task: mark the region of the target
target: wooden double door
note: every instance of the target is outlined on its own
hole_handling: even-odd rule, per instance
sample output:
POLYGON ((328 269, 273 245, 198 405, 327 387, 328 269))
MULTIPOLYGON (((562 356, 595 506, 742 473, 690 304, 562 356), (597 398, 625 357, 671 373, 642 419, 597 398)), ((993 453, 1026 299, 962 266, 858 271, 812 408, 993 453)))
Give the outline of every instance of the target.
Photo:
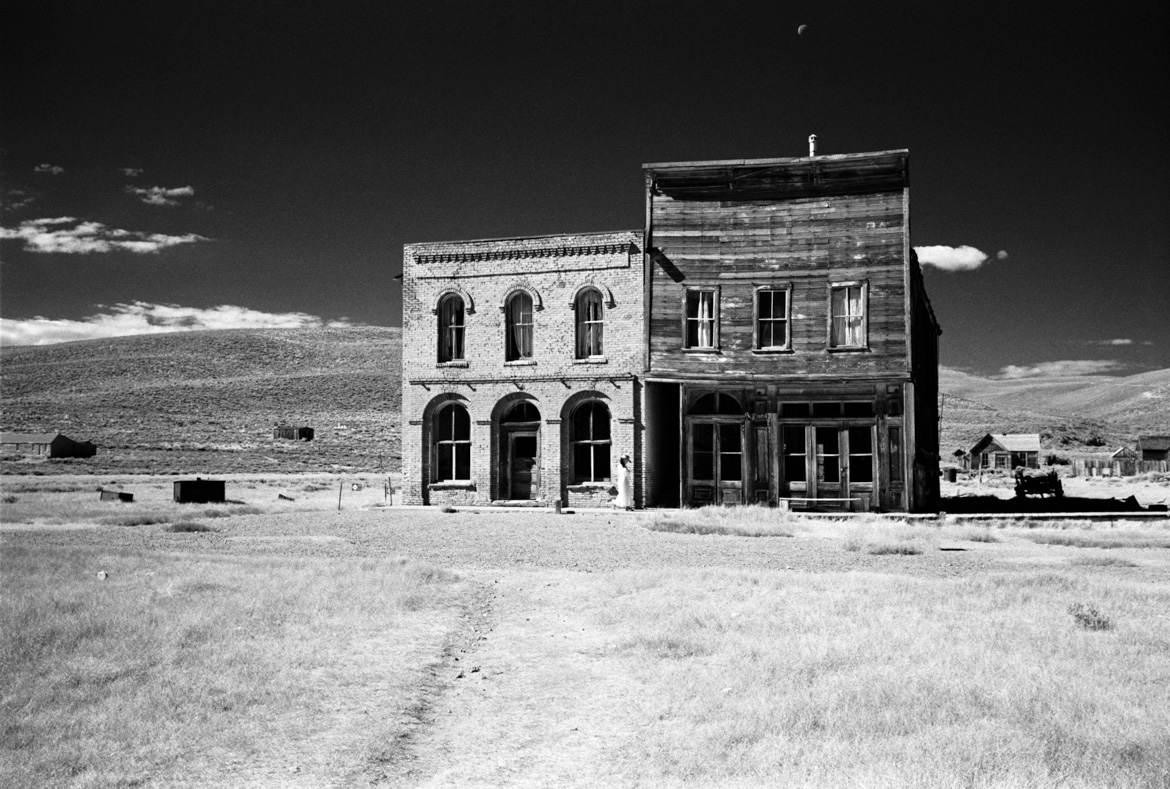
POLYGON ((684 499, 689 506, 746 504, 751 503, 775 504, 778 491, 776 469, 776 423, 773 417, 766 421, 732 417, 688 417, 686 424, 685 476, 686 488, 684 499))
POLYGON ((780 484, 781 496, 822 500, 831 508, 851 509, 858 508, 867 509, 873 505, 878 471, 875 426, 871 424, 814 423, 810 424, 783 424, 780 430, 781 479, 780 484))
POLYGON ((875 505, 878 473, 877 437, 874 424, 823 423, 781 424, 774 414, 765 418, 687 417, 685 428, 685 482, 684 501, 690 506, 760 503, 774 505, 782 498, 814 500, 803 504, 834 509, 867 509, 875 505))

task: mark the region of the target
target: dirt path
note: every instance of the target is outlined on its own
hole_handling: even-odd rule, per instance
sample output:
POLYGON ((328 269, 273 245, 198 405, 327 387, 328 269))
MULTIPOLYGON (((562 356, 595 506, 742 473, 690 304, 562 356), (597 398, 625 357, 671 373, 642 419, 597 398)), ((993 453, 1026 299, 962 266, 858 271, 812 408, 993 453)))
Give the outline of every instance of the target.
POLYGON ((478 639, 453 657, 449 690, 435 701, 431 726, 410 745, 415 758, 404 785, 428 787, 510 786, 514 787, 606 785, 619 778, 618 753, 622 743, 635 735, 639 713, 637 702, 642 692, 626 661, 614 648, 613 634, 600 627, 582 597, 590 587, 587 574, 564 571, 503 573, 489 581, 493 590, 490 623, 478 639))

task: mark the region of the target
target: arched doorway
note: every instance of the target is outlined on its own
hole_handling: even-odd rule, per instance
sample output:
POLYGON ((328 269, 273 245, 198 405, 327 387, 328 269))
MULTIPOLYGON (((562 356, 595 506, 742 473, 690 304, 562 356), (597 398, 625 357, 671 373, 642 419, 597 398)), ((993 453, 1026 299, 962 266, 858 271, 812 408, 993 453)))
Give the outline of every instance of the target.
POLYGON ((513 404, 500 421, 500 468, 500 498, 510 500, 527 500, 539 498, 540 486, 540 412, 531 401, 522 400, 513 404))

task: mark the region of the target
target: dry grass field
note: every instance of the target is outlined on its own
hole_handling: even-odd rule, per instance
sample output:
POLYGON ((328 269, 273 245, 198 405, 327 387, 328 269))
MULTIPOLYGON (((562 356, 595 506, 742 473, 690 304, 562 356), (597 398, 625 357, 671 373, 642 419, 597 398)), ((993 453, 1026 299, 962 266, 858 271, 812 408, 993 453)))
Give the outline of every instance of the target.
POLYGON ((382 507, 377 479, 230 477, 226 505, 176 505, 167 500, 169 478, 121 478, 119 487, 137 494, 135 504, 96 503, 95 478, 2 478, 0 784, 7 787, 333 786, 902 787, 1165 787, 1170 773, 1170 520, 1088 525, 1080 521, 902 522, 879 518, 815 519, 760 509, 646 513, 420 510, 382 507))

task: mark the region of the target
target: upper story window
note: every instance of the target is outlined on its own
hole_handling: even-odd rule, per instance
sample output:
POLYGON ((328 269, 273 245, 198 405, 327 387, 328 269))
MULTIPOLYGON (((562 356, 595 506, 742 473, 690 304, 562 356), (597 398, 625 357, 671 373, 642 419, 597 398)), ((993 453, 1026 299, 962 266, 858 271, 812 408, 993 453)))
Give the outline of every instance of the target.
POLYGON ((513 361, 533 358, 533 300, 527 292, 518 291, 508 299, 505 309, 505 333, 506 361, 513 361))
POLYGON ((862 282, 833 284, 830 288, 830 313, 829 348, 866 348, 866 285, 862 282))
POLYGON ((438 411, 435 416, 433 426, 434 480, 438 482, 451 481, 469 481, 471 477, 471 423, 467 410, 459 404, 449 404, 438 411))
POLYGON ((756 291, 756 325, 755 330, 756 348, 760 350, 787 350, 790 346, 789 323, 789 309, 790 305, 789 290, 785 288, 761 288, 756 291))
POLYGON ((593 288, 588 288, 578 295, 575 302, 576 322, 576 358, 600 357, 604 355, 603 346, 603 336, 604 322, 602 296, 600 292, 593 288))
POLYGON ((685 299, 685 325, 684 348, 691 349, 715 349, 718 341, 718 289, 687 289, 685 299))
POLYGON ((464 319, 465 311, 463 299, 458 294, 448 294, 441 299, 438 308, 438 352, 437 357, 439 362, 446 362, 464 359, 464 319))

